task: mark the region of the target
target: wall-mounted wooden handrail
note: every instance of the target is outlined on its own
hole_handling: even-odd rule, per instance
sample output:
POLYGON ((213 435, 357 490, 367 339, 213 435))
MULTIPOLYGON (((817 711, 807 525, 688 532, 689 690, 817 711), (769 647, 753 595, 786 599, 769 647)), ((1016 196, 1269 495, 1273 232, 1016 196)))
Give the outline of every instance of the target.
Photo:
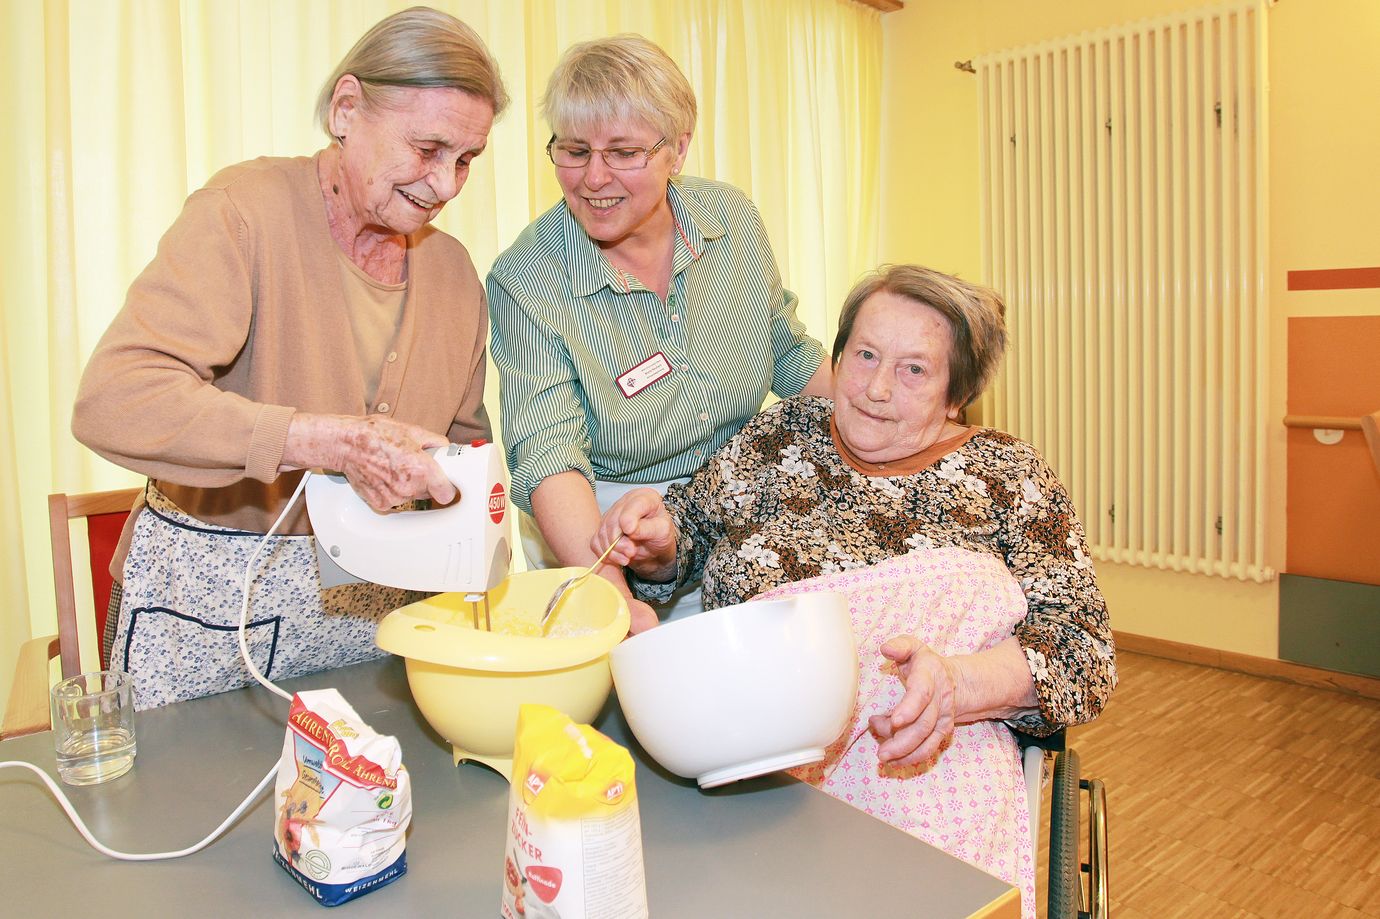
POLYGON ((1293 428, 1343 430, 1361 430, 1361 419, 1356 417, 1319 416, 1309 415, 1286 415, 1283 420, 1285 426, 1293 428))

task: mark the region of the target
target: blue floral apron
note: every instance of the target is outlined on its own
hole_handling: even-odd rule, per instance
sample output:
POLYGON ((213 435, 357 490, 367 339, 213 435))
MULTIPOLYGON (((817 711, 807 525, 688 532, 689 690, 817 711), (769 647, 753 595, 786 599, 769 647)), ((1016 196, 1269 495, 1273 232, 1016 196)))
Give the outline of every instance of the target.
MULTIPOLYGON (((238 637, 245 567, 263 535, 212 525, 185 514, 150 483, 146 491, 146 505, 136 522, 124 568, 119 613, 109 666, 130 672, 136 677, 136 708, 145 709, 238 688, 254 681, 240 657, 238 637)), ((373 641, 378 621, 389 612, 426 595, 372 584, 349 584, 322 590, 313 536, 273 536, 258 557, 252 582, 246 638, 251 658, 267 677, 278 680, 382 657, 373 641)))

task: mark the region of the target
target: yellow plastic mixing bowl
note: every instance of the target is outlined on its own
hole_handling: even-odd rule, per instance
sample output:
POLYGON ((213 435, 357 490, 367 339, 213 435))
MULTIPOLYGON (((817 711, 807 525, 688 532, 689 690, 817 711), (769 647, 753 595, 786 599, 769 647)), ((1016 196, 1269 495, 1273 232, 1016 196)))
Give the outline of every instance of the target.
POLYGON ((375 640, 380 648, 405 658, 409 684, 416 704, 430 725, 453 747, 454 761, 481 761, 510 779, 518 708, 524 703, 540 703, 559 709, 580 724, 594 720, 613 686, 607 653, 626 636, 630 614, 623 596, 604 578, 590 577, 568 591, 543 638, 538 623, 550 597, 561 582, 585 569, 569 568, 514 573, 489 594, 489 613, 493 631, 486 631, 482 601, 477 609, 459 593, 440 594, 392 612, 381 623, 375 640))

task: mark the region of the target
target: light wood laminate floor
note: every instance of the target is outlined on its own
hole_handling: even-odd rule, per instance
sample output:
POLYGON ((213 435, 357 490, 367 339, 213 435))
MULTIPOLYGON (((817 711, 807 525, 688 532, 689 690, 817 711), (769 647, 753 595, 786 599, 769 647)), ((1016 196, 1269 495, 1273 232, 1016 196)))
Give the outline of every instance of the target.
MULTIPOLYGON (((1120 683, 1102 717, 1070 732, 1070 741, 1080 754, 1084 777, 1102 778, 1108 786, 1111 919, 1168 919, 1172 917, 1380 917, 1380 701, 1132 653, 1118 654, 1120 683)), ((1045 871, 1041 852, 1038 901, 1043 915, 1045 871)), ((1047 827, 1049 793, 1046 789, 1042 824, 1047 827)))

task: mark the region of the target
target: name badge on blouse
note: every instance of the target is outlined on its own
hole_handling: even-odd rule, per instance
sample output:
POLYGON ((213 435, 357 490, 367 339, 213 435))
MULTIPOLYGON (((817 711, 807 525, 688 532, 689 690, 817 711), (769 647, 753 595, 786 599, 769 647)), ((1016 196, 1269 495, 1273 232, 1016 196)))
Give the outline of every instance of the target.
POLYGON ((662 352, 658 352, 617 377, 616 382, 620 390, 626 398, 630 398, 641 392, 672 372, 671 364, 662 352))

